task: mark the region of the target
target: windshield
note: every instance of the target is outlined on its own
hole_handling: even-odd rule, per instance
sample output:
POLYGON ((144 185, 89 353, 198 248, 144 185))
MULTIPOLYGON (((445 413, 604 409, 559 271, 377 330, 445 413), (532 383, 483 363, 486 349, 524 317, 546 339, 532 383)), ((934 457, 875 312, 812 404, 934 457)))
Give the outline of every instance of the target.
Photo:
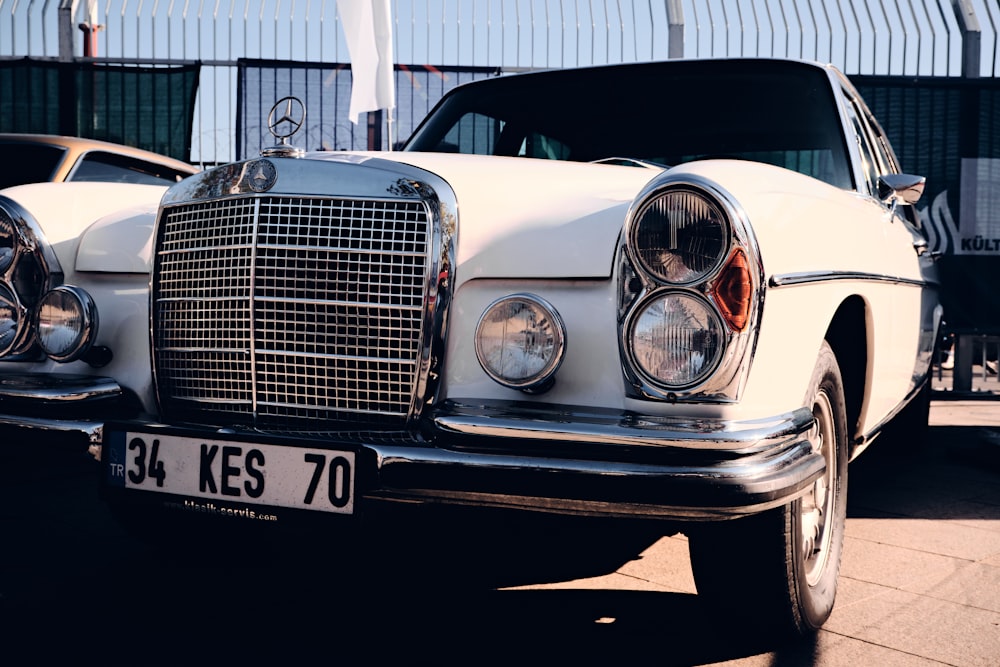
POLYGON ((732 158, 765 162, 804 173, 843 188, 852 188, 839 112, 825 71, 795 62, 707 60, 554 71, 502 77, 460 87, 442 101, 411 138, 404 150, 515 156, 560 160, 587 161, 628 158, 668 165, 709 158, 732 158))
POLYGON ((132 183, 155 185, 168 185, 178 182, 190 174, 165 165, 130 156, 103 151, 89 151, 80 160, 71 173, 69 180, 76 181, 132 183))
POLYGON ((45 144, 0 141, 0 188, 31 183, 44 182, 51 180, 66 151, 63 147, 45 144))

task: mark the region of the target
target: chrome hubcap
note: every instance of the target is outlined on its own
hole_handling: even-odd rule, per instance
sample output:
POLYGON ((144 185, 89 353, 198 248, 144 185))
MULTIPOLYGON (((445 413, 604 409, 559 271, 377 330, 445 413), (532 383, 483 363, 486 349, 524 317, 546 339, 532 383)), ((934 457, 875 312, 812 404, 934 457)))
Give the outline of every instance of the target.
POLYGON ((812 587, 818 583, 826 566, 832 530, 831 525, 833 514, 833 486, 836 474, 837 461, 835 449, 836 443, 833 413, 829 398, 825 393, 820 392, 813 407, 813 414, 816 420, 816 437, 814 444, 815 449, 822 454, 826 463, 826 471, 814 484, 812 488, 800 501, 800 522, 802 551, 801 555, 805 569, 807 583, 812 587))

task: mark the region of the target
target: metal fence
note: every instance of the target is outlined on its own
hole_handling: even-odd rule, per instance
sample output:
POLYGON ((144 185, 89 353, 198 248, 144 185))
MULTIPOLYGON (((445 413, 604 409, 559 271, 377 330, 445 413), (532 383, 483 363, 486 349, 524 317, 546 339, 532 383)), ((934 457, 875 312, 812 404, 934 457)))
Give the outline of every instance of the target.
MULTIPOLYGON (((408 65, 507 71, 689 57, 774 56, 806 58, 832 62, 849 74, 919 76, 1000 76, 1000 6, 992 0, 392 0, 395 60, 408 65)), ((205 165, 234 159, 237 150, 238 62, 244 59, 333 64, 350 62, 335 0, 201 0, 184 2, 133 0, 0 0, 0 60, 21 58, 150 66, 196 64, 201 68, 189 159, 205 165)), ((385 137, 385 145, 399 137, 385 137)))
POLYGON ((286 87, 321 85, 323 94, 310 99, 322 121, 307 148, 350 149, 389 146, 406 135, 441 94, 461 81, 502 72, 681 58, 774 56, 833 62, 861 86, 901 154, 904 167, 931 177, 920 213, 942 258, 946 306, 962 367, 956 366, 956 389, 971 383, 972 346, 983 335, 992 345, 1000 328, 1000 297, 994 288, 1000 273, 1000 125, 1000 2, 991 0, 391 0, 399 109, 393 133, 379 134, 350 122, 340 101, 350 80, 349 53, 333 0, 0 0, 0 127, 38 112, 31 90, 43 90, 45 112, 64 128, 74 106, 77 120, 104 122, 109 133, 115 99, 136 106, 132 112, 117 110, 123 121, 145 143, 152 128, 154 147, 176 147, 179 132, 185 158, 206 167, 254 152, 265 107, 286 87), (166 98, 153 80, 140 87, 120 73, 132 68, 148 79, 165 70, 196 69, 196 95, 183 119, 164 112, 164 106, 178 107, 187 85, 168 84, 166 98))

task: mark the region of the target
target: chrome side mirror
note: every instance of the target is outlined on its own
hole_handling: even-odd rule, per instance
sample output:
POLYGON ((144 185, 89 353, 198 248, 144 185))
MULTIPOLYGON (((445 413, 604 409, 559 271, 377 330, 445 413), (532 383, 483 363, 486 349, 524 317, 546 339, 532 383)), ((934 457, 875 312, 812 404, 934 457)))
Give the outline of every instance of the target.
POLYGON ((915 204, 923 194, 926 182, 926 177, 908 174, 890 174, 878 177, 878 196, 885 203, 894 203, 915 204))

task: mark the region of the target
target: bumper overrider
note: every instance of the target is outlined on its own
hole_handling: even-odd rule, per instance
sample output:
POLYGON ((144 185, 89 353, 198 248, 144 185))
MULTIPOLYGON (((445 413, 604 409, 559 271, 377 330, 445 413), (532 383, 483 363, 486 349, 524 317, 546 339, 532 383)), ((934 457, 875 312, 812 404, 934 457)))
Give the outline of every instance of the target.
MULTIPOLYGON (((103 461, 105 482, 113 479, 108 438, 118 438, 118 461, 125 455, 124 434, 135 431, 212 441, 347 451, 354 453, 354 512, 368 500, 410 501, 483 506, 563 513, 704 520, 731 518, 784 504, 805 492, 826 469, 815 445, 814 419, 806 408, 765 419, 737 421, 646 416, 628 412, 521 402, 445 402, 429 412, 421 431, 403 437, 361 432, 304 437, 222 429, 165 426, 146 419, 112 422, 93 415, 119 413, 131 403, 112 379, 100 378, 5 375, 0 380, 0 424, 56 431, 74 431, 88 435, 93 453, 103 461), (60 406, 80 418, 51 419, 52 406, 60 406)), ((185 498, 134 490, 127 495, 183 508, 185 498)), ((243 497, 239 506, 253 505, 253 499, 243 497)), ((207 499, 202 494, 196 505, 203 506, 207 499)))

